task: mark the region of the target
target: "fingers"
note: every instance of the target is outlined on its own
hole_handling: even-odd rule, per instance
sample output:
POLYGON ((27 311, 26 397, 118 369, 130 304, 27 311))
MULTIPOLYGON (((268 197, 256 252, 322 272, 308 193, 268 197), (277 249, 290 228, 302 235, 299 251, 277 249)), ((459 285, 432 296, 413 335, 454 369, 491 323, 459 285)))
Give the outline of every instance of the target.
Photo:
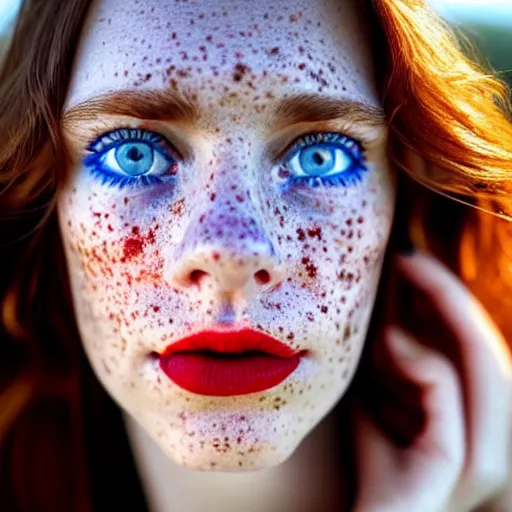
POLYGON ((422 404, 426 418, 424 430, 414 441, 415 456, 423 455, 429 459, 448 462, 455 467, 462 467, 465 445, 465 438, 462 397, 456 371, 447 359, 438 353, 418 343, 412 336, 396 327, 390 327, 386 334, 387 340, 397 361, 407 379, 417 385, 422 391, 422 404))
POLYGON ((505 341, 483 308, 457 278, 436 260, 425 255, 417 254, 411 257, 399 258, 399 268, 410 282, 430 298, 439 314, 456 336, 461 358, 462 372, 461 379, 465 395, 467 431, 466 485, 471 486, 473 496, 480 485, 483 496, 492 491, 497 482, 504 480, 508 470, 507 452, 509 435, 511 430, 510 403, 511 357, 505 341))
MULTIPOLYGON (((395 444, 376 421, 363 411, 358 411, 357 418, 356 446, 359 464, 360 493, 357 510, 364 511, 422 512, 427 511, 437 512, 444 511, 444 506, 456 485, 463 468, 465 440, 462 397, 455 369, 444 356, 418 343, 411 335, 396 328, 391 328, 386 331, 384 339, 404 386, 416 386, 420 392, 420 406, 423 410, 425 419, 423 429, 407 448, 401 448, 395 444)), ((397 416, 393 416, 392 422, 407 418, 409 403, 397 404, 394 392, 388 399, 391 410, 403 409, 397 416)))

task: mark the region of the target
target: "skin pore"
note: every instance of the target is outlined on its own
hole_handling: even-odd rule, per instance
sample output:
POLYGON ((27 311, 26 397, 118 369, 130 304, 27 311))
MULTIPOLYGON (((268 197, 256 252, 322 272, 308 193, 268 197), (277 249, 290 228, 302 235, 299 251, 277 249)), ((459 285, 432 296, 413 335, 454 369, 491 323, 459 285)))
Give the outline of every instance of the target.
POLYGON ((372 59, 361 16, 352 0, 255 2, 241 0, 189 2, 176 1, 97 0, 89 14, 78 51, 63 120, 64 133, 72 161, 69 180, 59 195, 58 209, 79 328, 87 355, 103 386, 174 462, 192 469, 238 471, 269 468, 285 461, 345 393, 358 363, 372 309, 393 215, 395 183, 386 155, 386 126, 372 72, 372 59), (308 351, 295 372, 282 383, 267 391, 232 397, 200 396, 181 389, 162 373, 155 355, 185 336, 203 330, 234 330, 247 327, 269 334, 295 350, 308 351))

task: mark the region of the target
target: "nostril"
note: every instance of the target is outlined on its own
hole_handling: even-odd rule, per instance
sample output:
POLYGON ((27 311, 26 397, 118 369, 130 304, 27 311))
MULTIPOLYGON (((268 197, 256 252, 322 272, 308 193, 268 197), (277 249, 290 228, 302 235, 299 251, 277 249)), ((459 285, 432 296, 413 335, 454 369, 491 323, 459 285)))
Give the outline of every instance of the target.
POLYGON ((259 285, 263 285, 267 284, 271 281, 271 277, 269 272, 263 269, 260 270, 254 274, 254 277, 256 281, 259 285))
POLYGON ((199 285, 199 284, 203 277, 207 275, 207 273, 201 270, 196 269, 191 272, 189 276, 189 282, 192 284, 199 285))

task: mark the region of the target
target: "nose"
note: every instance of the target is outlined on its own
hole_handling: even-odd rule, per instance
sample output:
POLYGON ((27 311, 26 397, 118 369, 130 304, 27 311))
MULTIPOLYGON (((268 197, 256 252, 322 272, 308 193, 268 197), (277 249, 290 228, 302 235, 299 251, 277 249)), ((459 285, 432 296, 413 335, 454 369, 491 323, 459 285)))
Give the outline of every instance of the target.
POLYGON ((282 272, 275 253, 273 245, 266 235, 261 225, 251 216, 243 213, 229 214, 211 211, 191 221, 176 252, 176 257, 167 262, 165 275, 170 285, 180 289, 209 288, 220 294, 241 294, 246 298, 270 289, 278 285, 282 278, 282 272))

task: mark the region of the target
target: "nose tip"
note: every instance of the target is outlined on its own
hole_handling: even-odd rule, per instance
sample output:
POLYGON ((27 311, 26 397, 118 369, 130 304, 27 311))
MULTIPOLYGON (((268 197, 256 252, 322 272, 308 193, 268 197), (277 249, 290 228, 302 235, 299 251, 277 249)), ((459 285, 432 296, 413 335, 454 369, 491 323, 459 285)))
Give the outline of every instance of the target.
POLYGON ((222 293, 232 293, 238 291, 248 293, 252 292, 259 293, 275 287, 282 280, 282 273, 278 266, 271 256, 255 252, 249 257, 234 257, 234 255, 223 255, 216 251, 197 251, 193 254, 182 256, 168 275, 171 286, 183 289, 211 287, 222 293))

